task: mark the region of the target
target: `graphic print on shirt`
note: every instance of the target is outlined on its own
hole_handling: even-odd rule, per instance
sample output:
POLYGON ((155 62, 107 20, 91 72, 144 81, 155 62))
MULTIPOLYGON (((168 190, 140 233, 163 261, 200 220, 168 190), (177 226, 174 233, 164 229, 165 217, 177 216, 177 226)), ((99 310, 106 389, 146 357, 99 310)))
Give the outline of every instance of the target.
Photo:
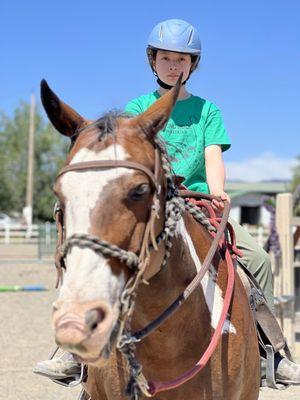
POLYGON ((196 119, 191 116, 188 125, 179 125, 174 122, 172 118, 168 121, 166 128, 160 133, 163 139, 166 143, 167 150, 175 173, 185 177, 188 181, 188 178, 196 173, 200 174, 201 167, 203 169, 202 162, 204 165, 204 156, 201 149, 204 149, 204 136, 200 134, 199 129, 196 125, 196 119))

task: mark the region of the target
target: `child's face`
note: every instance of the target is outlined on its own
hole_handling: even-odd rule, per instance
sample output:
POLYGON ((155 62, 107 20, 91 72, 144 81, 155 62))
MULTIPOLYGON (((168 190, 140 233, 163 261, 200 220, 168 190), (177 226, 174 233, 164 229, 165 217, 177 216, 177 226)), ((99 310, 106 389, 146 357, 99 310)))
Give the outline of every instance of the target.
POLYGON ((172 86, 174 86, 181 72, 183 72, 183 82, 187 79, 189 75, 192 63, 191 62, 191 57, 189 54, 183 53, 174 52, 162 50, 158 50, 156 56, 154 63, 154 68, 159 78, 165 83, 172 86))

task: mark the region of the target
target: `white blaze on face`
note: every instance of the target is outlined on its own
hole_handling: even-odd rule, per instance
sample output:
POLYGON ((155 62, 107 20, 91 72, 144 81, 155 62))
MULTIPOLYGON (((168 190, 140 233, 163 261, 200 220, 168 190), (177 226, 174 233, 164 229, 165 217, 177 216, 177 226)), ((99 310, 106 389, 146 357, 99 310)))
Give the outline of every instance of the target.
MULTIPOLYGON (((124 273, 117 277, 113 275, 110 267, 107 261, 102 255, 98 254, 87 248, 81 248, 74 245, 68 253, 66 261, 67 270, 59 296, 59 301, 68 302, 84 302, 96 300, 103 300, 113 306, 116 302, 124 285, 125 280, 124 273)), ((76 233, 83 233, 88 234, 91 224, 90 217, 91 213, 100 197, 101 192, 105 186, 111 184, 114 180, 126 175, 133 174, 132 170, 125 168, 103 168, 79 171, 71 171, 64 174, 61 178, 61 190, 65 200, 65 224, 67 228, 67 238, 76 233)), ((76 153, 70 164, 80 162, 102 160, 126 160, 129 156, 121 145, 115 144, 97 152, 84 148, 76 153)))
MULTIPOLYGON (((211 264, 209 271, 206 273, 201 282, 207 306, 210 312, 211 316, 211 326, 216 329, 222 310, 224 301, 222 296, 222 292, 220 288, 216 283, 217 275, 215 268, 211 264)), ((181 236, 189 250, 191 257, 198 272, 201 267, 201 263, 196 251, 190 235, 187 230, 183 219, 179 220, 177 230, 177 234, 181 236)), ((226 320, 223 327, 222 333, 235 333, 236 335, 236 330, 232 323, 228 320, 226 320)))

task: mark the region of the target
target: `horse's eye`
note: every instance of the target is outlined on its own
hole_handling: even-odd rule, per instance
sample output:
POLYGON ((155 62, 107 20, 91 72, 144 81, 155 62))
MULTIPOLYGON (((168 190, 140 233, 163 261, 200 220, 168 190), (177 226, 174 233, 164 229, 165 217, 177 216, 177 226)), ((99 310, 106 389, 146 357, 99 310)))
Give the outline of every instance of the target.
POLYGON ((150 192, 150 187, 148 184, 144 183, 130 190, 129 194, 129 198, 132 200, 136 200, 135 201, 144 199, 150 192))

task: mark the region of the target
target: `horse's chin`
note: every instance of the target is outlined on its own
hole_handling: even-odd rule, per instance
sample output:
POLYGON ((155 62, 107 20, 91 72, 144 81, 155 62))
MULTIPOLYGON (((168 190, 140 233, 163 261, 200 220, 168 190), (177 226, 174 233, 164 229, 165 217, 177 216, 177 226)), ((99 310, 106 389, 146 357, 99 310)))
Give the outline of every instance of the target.
POLYGON ((73 353, 73 356, 75 360, 79 363, 87 365, 91 365, 97 367, 102 367, 106 365, 109 359, 114 345, 116 340, 116 337, 118 329, 118 323, 116 323, 111 333, 108 341, 105 346, 101 349, 98 355, 93 354, 93 355, 86 354, 88 355, 86 355, 73 353))
POLYGON ((89 365, 100 368, 105 366, 108 362, 109 356, 108 358, 103 356, 101 354, 97 357, 93 357, 89 358, 89 357, 84 358, 77 355, 73 354, 74 360, 81 364, 89 365))

